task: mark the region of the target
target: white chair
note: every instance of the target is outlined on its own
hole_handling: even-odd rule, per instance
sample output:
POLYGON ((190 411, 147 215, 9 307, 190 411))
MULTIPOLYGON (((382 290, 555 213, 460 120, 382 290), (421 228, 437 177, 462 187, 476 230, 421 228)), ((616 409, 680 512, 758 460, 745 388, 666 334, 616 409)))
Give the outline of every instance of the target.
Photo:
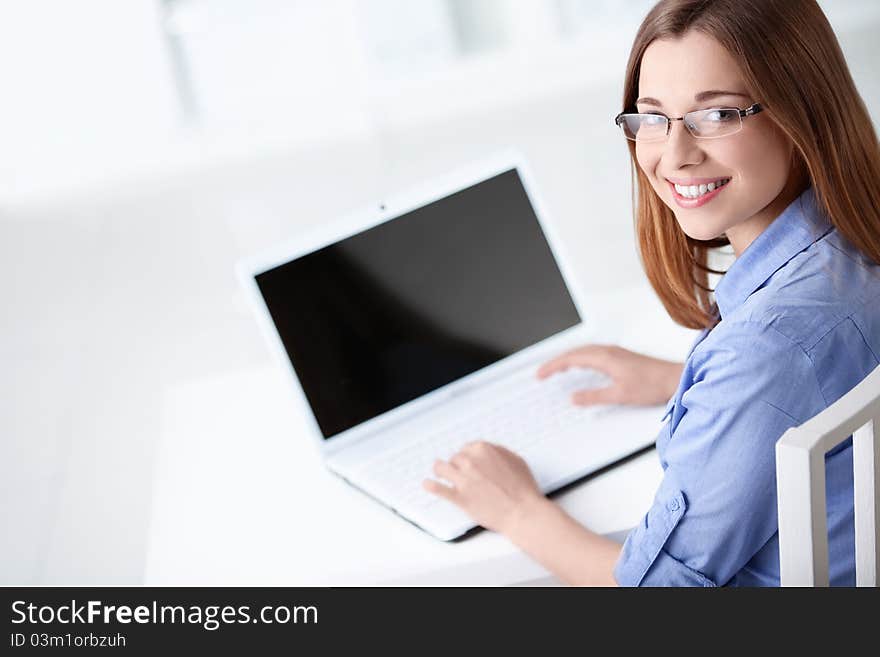
POLYGON ((856 561, 856 585, 877 587, 880 569, 880 411, 880 365, 872 373, 832 405, 801 425, 787 430, 776 444, 776 462, 781 586, 829 586, 828 540, 826 522, 825 475, 825 453, 852 435, 853 446, 856 561))

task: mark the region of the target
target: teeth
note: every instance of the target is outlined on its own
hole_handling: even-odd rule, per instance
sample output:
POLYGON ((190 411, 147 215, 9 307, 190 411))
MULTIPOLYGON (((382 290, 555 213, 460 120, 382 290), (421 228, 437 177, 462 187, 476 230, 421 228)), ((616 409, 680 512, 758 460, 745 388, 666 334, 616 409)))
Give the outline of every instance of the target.
POLYGON ((674 185, 676 191, 681 195, 690 198, 697 198, 705 194, 713 191, 723 186, 729 182, 729 179, 723 179, 706 184, 684 186, 677 184, 674 185))

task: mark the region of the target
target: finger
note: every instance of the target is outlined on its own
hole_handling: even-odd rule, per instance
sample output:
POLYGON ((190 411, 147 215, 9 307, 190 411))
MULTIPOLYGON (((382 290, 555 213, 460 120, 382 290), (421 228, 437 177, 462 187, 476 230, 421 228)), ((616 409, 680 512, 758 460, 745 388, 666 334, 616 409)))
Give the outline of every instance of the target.
POLYGON ((572 367, 592 368, 607 372, 607 347, 603 345, 587 345, 577 349, 567 352, 545 363, 536 372, 538 379, 544 379, 556 373, 564 371, 572 367))
POLYGON ((469 448, 464 448, 450 459, 450 463, 455 467, 457 472, 462 478, 462 482, 456 482, 458 486, 462 485, 464 478, 473 476, 474 472, 480 469, 479 465, 486 457, 486 452, 476 445, 469 448))
POLYGON ((579 390, 572 394, 572 401, 575 405, 582 406, 587 406, 599 404, 611 404, 616 403, 617 397, 617 389, 613 386, 607 386, 605 387, 579 390))
POLYGON ((428 478, 423 480, 422 485, 423 489, 430 493, 453 502, 457 501, 457 491, 453 488, 435 480, 428 478))
POLYGON ((475 452, 486 451, 492 444, 484 440, 477 439, 468 442, 463 445, 459 453, 468 452, 475 452))
POLYGON ((508 448, 502 445, 498 444, 494 446, 499 452, 515 459, 524 462, 524 460, 519 454, 508 448))
POLYGON ((455 486, 461 485, 462 481, 462 473, 458 468, 451 464, 438 458, 434 463, 433 468, 434 474, 439 477, 448 481, 455 486))
POLYGON ((571 365, 569 359, 561 357, 545 363, 539 367, 536 373, 536 377, 539 379, 544 379, 554 374, 567 370, 571 365))
POLYGON ((465 444, 461 449, 451 460, 461 473, 466 473, 470 474, 476 470, 481 470, 483 465, 495 457, 495 450, 498 446, 483 440, 476 440, 465 444))

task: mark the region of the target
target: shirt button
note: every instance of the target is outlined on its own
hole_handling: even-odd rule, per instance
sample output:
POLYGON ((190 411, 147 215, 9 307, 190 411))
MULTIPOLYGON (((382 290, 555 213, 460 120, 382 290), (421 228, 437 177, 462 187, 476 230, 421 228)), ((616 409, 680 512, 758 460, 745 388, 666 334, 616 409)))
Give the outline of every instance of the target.
POLYGON ((680 506, 678 499, 673 499, 668 503, 667 507, 670 511, 674 511, 673 512, 678 510, 680 506))

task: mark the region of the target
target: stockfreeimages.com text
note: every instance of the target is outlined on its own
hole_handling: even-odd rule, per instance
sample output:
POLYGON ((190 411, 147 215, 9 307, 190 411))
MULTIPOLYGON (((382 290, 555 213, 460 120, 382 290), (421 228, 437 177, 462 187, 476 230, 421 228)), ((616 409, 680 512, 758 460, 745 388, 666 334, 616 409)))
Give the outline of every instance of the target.
POLYGON ((210 631, 216 630, 223 624, 246 623, 283 624, 292 623, 317 623, 317 608, 313 606, 264 606, 252 615, 250 606, 229 606, 211 605, 202 607, 197 605, 161 605, 155 600, 149 605, 130 606, 126 605, 107 605, 101 601, 91 600, 81 604, 74 600, 69 603, 57 606, 45 605, 39 606, 19 600, 12 603, 13 624, 46 624, 50 623, 73 624, 115 623, 128 624, 133 622, 142 624, 159 623, 197 624, 210 631))

